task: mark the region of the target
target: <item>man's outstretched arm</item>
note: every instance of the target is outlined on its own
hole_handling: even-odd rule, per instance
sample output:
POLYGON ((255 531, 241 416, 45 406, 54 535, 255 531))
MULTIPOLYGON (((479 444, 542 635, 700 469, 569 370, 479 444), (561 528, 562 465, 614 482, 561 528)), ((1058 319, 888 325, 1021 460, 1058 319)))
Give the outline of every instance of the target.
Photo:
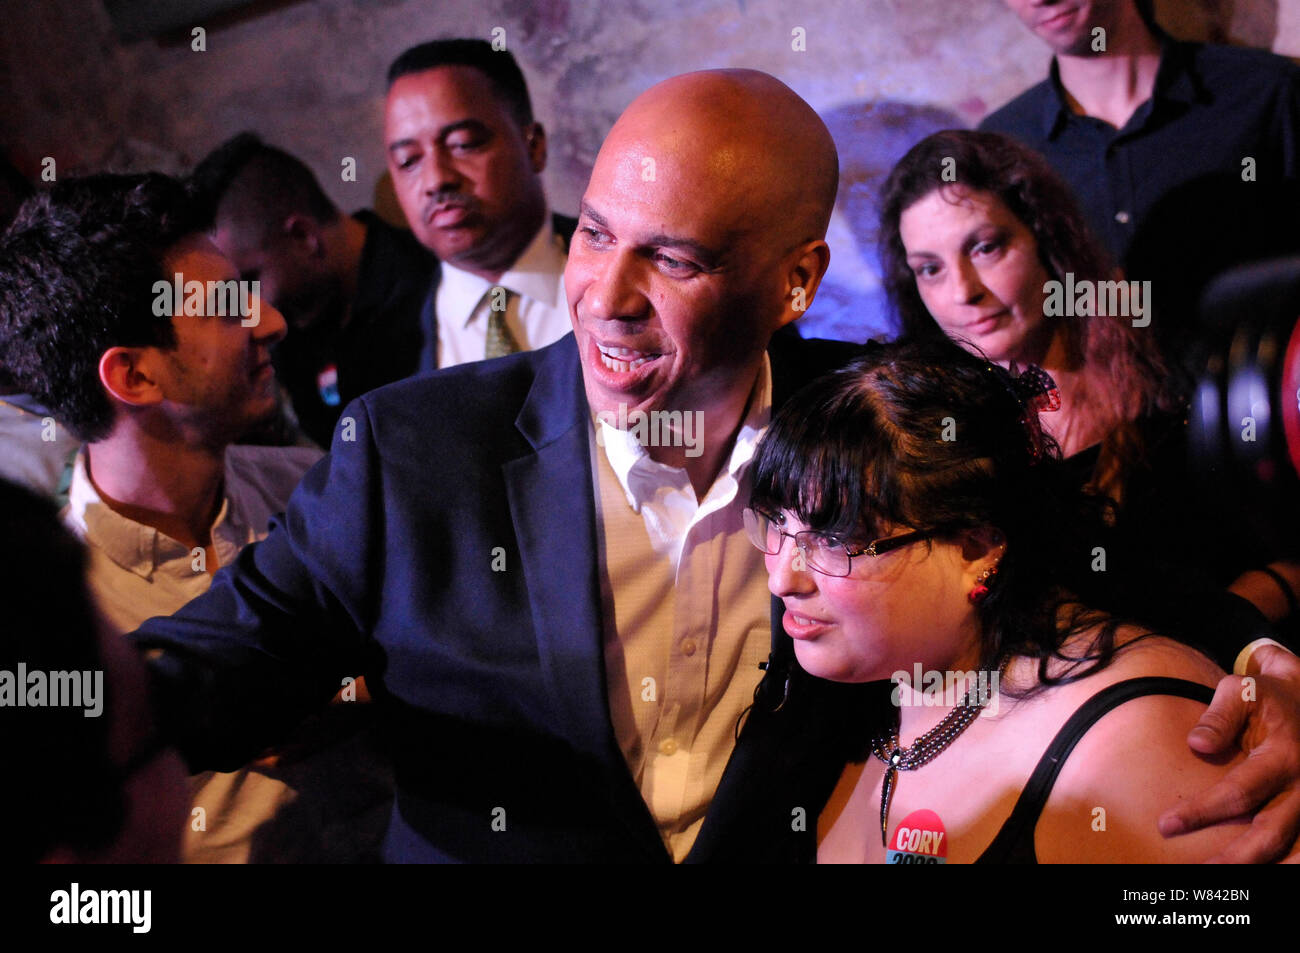
POLYGON ((284 514, 274 519, 267 539, 245 548, 235 562, 216 573, 209 591, 171 616, 150 619, 130 637, 145 652, 153 677, 161 726, 186 757, 192 770, 231 770, 249 761, 310 713, 327 703, 345 678, 363 675, 363 655, 382 561, 372 553, 383 516, 382 501, 375 495, 374 454, 365 407, 357 400, 345 410, 330 454, 304 475, 284 514))

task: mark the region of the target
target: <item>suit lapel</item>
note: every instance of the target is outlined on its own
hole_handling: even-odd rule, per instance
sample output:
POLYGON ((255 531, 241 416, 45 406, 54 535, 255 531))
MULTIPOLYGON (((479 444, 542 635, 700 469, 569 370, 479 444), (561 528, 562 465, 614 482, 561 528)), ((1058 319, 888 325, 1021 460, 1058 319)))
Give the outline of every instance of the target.
POLYGON ((505 464, 504 473, 512 520, 516 531, 542 665, 555 706, 565 719, 566 735, 577 750, 605 759, 613 736, 605 688, 593 492, 590 474, 585 398, 575 345, 569 338, 549 350, 515 423, 535 451, 505 464))
POLYGON ((648 860, 668 859, 651 816, 618 748, 609 712, 603 652, 602 608, 599 587, 597 530, 590 462, 588 411, 576 344, 570 335, 548 348, 515 425, 535 451, 507 463, 503 468, 510 510, 522 561, 541 666, 553 706, 562 720, 561 731, 572 747, 603 766, 610 799, 615 814, 644 849, 648 860))

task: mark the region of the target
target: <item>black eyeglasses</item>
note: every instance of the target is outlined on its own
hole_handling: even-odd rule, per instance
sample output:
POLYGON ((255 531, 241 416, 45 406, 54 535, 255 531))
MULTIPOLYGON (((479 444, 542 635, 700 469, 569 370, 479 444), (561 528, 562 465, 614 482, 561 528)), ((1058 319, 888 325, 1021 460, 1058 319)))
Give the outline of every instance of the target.
POLYGON ((809 530, 792 533, 785 532, 777 517, 755 508, 744 508, 742 520, 751 543, 765 555, 777 555, 781 550, 785 537, 793 538, 807 566, 825 575, 841 577, 850 575, 852 558, 864 556, 875 557, 933 536, 930 532, 916 531, 876 540, 864 547, 850 548, 848 544, 835 537, 809 530))

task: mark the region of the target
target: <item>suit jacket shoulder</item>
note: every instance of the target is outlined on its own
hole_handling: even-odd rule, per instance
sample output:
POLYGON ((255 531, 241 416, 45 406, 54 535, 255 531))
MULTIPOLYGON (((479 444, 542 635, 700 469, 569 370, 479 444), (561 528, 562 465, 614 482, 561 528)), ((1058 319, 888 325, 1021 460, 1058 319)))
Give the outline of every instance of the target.
POLYGON ((581 393, 580 375, 575 387, 564 386, 574 376, 561 366, 569 360, 576 364, 577 357, 571 334, 549 346, 489 361, 476 361, 426 373, 374 390, 362 399, 374 443, 381 456, 411 452, 417 460, 427 459, 429 446, 466 448, 462 463, 475 466, 494 465, 527 451, 529 445, 518 424, 530 405, 549 408, 533 422, 545 422, 544 433, 571 427, 582 412, 576 399, 581 393))

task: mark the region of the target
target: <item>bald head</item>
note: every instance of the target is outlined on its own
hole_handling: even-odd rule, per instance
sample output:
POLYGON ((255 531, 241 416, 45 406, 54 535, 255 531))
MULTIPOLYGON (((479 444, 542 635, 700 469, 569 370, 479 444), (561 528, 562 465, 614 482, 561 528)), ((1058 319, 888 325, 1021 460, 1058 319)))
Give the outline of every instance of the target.
MULTIPOLYGON (((733 435, 764 364, 764 352, 775 330, 797 319, 812 302, 831 255, 824 237, 835 199, 838 160, 830 134, 812 108, 772 76, 746 69, 692 73, 660 83, 635 100, 617 121, 602 146, 581 204, 579 221, 566 266, 565 283, 590 406, 601 415, 622 408, 703 411, 711 433, 733 435)), ((705 467, 710 477, 719 459, 705 467)))
POLYGON ((680 178, 682 186, 726 193, 748 215, 757 215, 769 227, 784 233, 785 245, 824 238, 833 208, 838 184, 838 157, 830 132, 813 108, 777 78, 756 70, 732 69, 692 72, 660 82, 633 101, 615 124, 602 148, 601 155, 635 147, 680 178))

